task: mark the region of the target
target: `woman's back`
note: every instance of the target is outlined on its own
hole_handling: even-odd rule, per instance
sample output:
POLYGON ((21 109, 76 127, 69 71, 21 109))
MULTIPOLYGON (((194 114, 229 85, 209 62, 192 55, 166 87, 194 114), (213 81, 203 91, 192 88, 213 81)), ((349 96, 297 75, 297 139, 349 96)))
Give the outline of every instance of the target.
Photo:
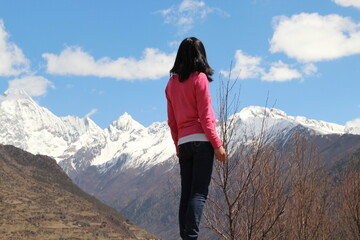
POLYGON ((209 84, 207 76, 201 72, 193 72, 186 81, 180 83, 178 75, 173 75, 170 80, 166 88, 166 96, 172 109, 169 109, 169 122, 170 128, 176 128, 178 132, 177 134, 179 138, 192 134, 201 133, 205 133, 207 137, 212 144, 214 148, 221 146, 221 142, 217 135, 215 128, 216 123, 209 92, 209 84))

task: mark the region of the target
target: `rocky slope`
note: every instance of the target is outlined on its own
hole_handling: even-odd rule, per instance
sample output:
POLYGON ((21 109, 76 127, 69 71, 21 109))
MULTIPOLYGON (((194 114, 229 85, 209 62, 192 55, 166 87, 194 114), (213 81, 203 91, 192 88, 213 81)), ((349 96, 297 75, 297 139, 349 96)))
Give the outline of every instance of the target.
POLYGON ((159 239, 129 222, 124 216, 84 192, 71 181, 54 160, 46 156, 36 155, 36 156, 12 146, 0 145, 0 239, 130 239, 159 239))

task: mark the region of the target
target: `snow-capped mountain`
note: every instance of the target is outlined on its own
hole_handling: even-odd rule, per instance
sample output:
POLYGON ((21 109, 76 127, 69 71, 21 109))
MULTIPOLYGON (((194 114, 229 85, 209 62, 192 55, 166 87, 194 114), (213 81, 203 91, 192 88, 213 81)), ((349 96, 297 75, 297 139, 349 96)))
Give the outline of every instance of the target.
POLYGON ((266 128, 276 132, 276 131, 286 127, 294 127, 298 125, 301 125, 314 131, 320 134, 338 134, 351 133, 346 131, 345 126, 339 125, 334 123, 330 123, 318 120, 313 120, 302 116, 292 117, 294 116, 289 116, 283 111, 273 108, 266 108, 253 106, 245 108, 234 116, 244 121, 249 121, 251 119, 256 122, 255 126, 259 127, 263 121, 266 128))
POLYGON ((50 156, 56 159, 58 162, 74 154, 84 146, 95 143, 102 143, 106 140, 103 136, 103 130, 99 127, 89 118, 80 118, 72 116, 62 117, 58 117, 45 108, 41 107, 29 96, 23 90, 8 90, 0 103, 0 143, 13 145, 27 151, 36 154, 41 154, 50 156))
POLYGON ((35 154, 41 154, 50 156, 56 159, 67 171, 77 171, 82 170, 91 165, 109 168, 119 159, 123 159, 123 167, 128 168, 132 168, 141 167, 146 168, 168 159, 173 153, 173 147, 168 129, 166 123, 154 123, 150 126, 146 128, 132 118, 129 114, 125 113, 115 121, 107 129, 102 129, 98 126, 88 117, 81 118, 73 116, 58 117, 45 108, 41 107, 29 96, 23 90, 12 90, 6 92, 0 103, 0 143, 13 145, 35 154))
MULTIPOLYGON (((171 158, 174 154, 174 148, 169 130, 166 122, 158 122, 146 127, 135 121, 128 113, 124 113, 106 129, 102 129, 98 126, 88 117, 81 118, 73 116, 59 117, 39 105, 22 90, 8 90, 0 103, 0 143, 13 145, 35 154, 41 154, 53 157, 68 173, 81 171, 90 166, 95 166, 104 173, 115 164, 125 169, 130 168, 148 169, 171 158)), ((316 134, 343 134, 347 133, 360 134, 353 130, 337 124, 308 119, 304 117, 293 117, 278 109, 250 106, 233 115, 236 129, 234 139, 238 141, 244 140, 249 135, 257 135, 260 131, 261 127, 265 127, 265 131, 269 134, 274 133, 285 133, 296 127, 301 126, 311 130, 316 134)))
POLYGON ((314 120, 301 116, 289 116, 283 111, 273 108, 267 108, 255 106, 251 106, 243 109, 239 112, 230 117, 233 121, 235 131, 234 132, 233 140, 244 143, 258 136, 262 131, 268 139, 279 140, 282 136, 284 137, 295 131, 299 132, 301 130, 309 131, 315 135, 340 134, 338 135, 347 134, 356 134, 356 132, 346 128, 347 127, 341 125, 318 120, 314 120))

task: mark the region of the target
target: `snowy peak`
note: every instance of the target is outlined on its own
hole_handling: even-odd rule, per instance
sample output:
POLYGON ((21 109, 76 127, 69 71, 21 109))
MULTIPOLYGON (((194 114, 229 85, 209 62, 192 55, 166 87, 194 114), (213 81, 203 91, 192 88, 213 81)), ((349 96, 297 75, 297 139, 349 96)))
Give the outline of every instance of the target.
POLYGON ((19 89, 11 88, 7 90, 6 90, 4 94, 6 99, 8 100, 15 99, 27 99, 33 101, 31 97, 29 96, 25 90, 19 89))
POLYGON ((269 117, 275 119, 281 119, 286 118, 288 117, 286 113, 283 111, 273 108, 268 108, 256 106, 248 106, 250 107, 246 107, 241 110, 238 115, 243 119, 254 118, 262 118, 266 117, 267 118, 269 117))
POLYGON ((348 134, 349 133, 360 135, 360 118, 353 120, 346 123, 345 126, 345 130, 348 134))
POLYGON ((132 118, 126 111, 124 114, 119 117, 117 121, 114 121, 111 125, 111 127, 121 131, 130 131, 135 129, 144 128, 144 126, 143 126, 132 118))
POLYGON ((20 128, 31 128, 28 130, 33 130, 35 131, 41 129, 47 124, 54 121, 57 117, 45 108, 39 106, 25 91, 21 90, 11 89, 6 92, 2 100, 0 107, 0 120, 3 125, 20 128))
POLYGON ((41 108, 24 90, 16 89, 8 89, 4 94, 4 96, 1 96, 1 100, 0 103, 3 109, 6 109, 12 111, 15 115, 17 111, 24 109, 30 108, 35 109, 39 109, 41 108))
POLYGON ((114 122, 105 130, 107 140, 99 155, 94 158, 90 165, 99 166, 103 171, 115 164, 122 163, 117 167, 128 168, 140 168, 145 169, 167 160, 174 154, 174 149, 169 130, 166 123, 154 123, 148 127, 145 127, 133 119, 128 113, 124 113, 118 120, 114 122))
POLYGON ((64 158, 64 155, 74 154, 78 149, 93 141, 99 139, 103 134, 103 130, 96 125, 93 121, 88 118, 81 118, 72 116, 64 117, 58 117, 47 109, 40 106, 23 90, 9 89, 5 94, 0 103, 0 143, 13 145, 34 154, 41 154, 53 157, 58 161, 64 158))
POLYGON ((255 121, 260 119, 264 119, 265 124, 269 124, 270 126, 279 125, 283 128, 285 122, 293 126, 301 125, 307 128, 311 129, 320 134, 339 134, 352 133, 348 131, 345 131, 345 127, 341 125, 318 120, 309 119, 305 117, 301 116, 289 116, 283 111, 273 108, 269 108, 254 106, 250 106, 241 110, 239 113, 234 115, 234 117, 238 117, 244 121, 255 121))
POLYGON ((90 131, 95 128, 99 130, 101 130, 101 128, 92 120, 87 116, 83 117, 85 118, 81 118, 74 116, 67 116, 65 117, 60 117, 60 118, 69 128, 70 126, 73 131, 74 132, 83 133, 87 131, 90 131))

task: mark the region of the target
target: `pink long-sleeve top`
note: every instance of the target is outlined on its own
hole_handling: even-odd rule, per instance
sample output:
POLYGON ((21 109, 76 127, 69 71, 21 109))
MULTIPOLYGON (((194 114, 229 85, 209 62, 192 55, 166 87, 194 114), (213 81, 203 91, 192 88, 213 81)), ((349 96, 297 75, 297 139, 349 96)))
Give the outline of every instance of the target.
POLYGON ((180 82, 178 75, 174 75, 170 78, 165 90, 167 101, 168 124, 170 128, 172 137, 177 151, 178 151, 178 141, 180 138, 199 133, 204 133, 212 145, 214 149, 221 147, 222 143, 217 134, 216 129, 216 120, 212 106, 210 93, 209 90, 209 82, 206 75, 201 72, 193 72, 187 80, 180 82))

